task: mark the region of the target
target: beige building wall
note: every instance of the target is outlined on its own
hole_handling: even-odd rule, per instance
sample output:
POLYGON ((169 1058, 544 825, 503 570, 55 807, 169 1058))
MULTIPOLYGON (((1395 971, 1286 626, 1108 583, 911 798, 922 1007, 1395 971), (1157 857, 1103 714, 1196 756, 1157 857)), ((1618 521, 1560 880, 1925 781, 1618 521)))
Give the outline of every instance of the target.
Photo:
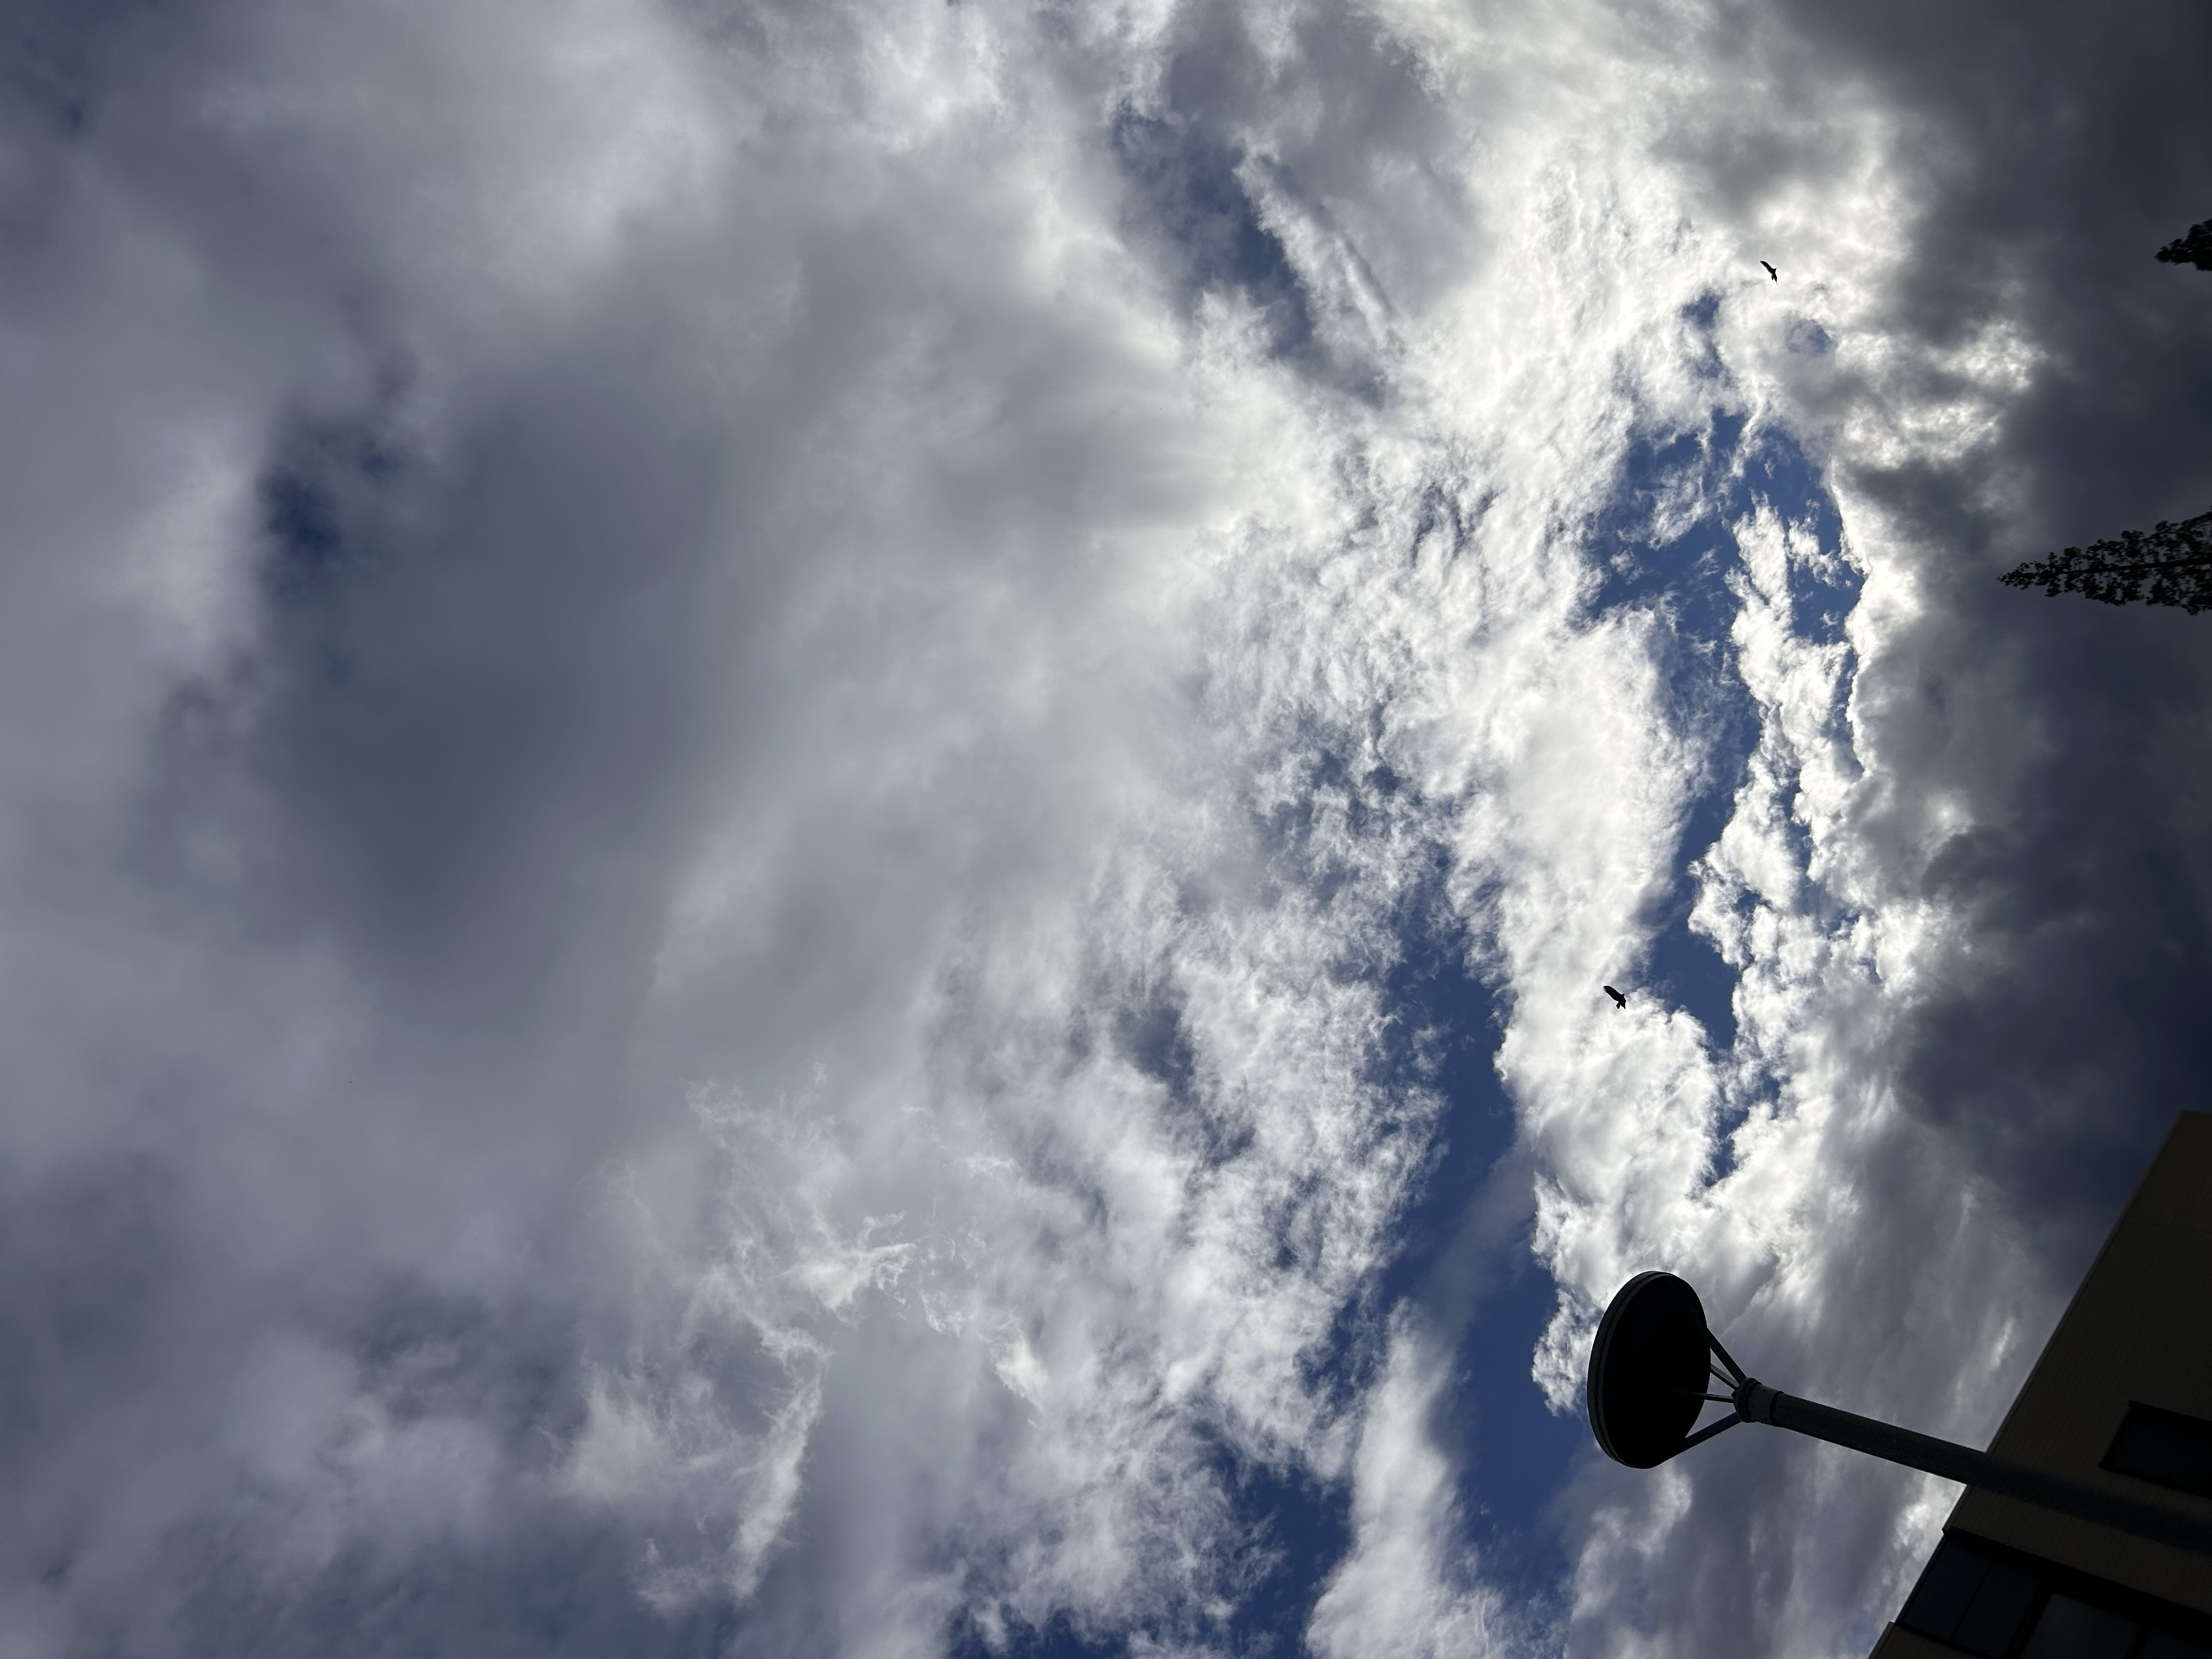
MULTIPOLYGON (((2080 1287, 1989 1449, 1996 1456, 2212 1519, 2212 1502, 2100 1468, 2131 1400, 2212 1420, 2212 1113, 2183 1113, 2080 1287)), ((2003 1544, 2171 1602, 2212 1614, 2212 1564, 2202 1557, 1969 1487, 1958 1502, 1946 1528, 2003 1544)), ((1875 1650, 1875 1659, 1955 1659, 1955 1650, 1891 1625, 1875 1650)))
POLYGON ((1887 1627, 1869 1659, 1960 1659, 1957 1650, 1893 1624, 1887 1627))

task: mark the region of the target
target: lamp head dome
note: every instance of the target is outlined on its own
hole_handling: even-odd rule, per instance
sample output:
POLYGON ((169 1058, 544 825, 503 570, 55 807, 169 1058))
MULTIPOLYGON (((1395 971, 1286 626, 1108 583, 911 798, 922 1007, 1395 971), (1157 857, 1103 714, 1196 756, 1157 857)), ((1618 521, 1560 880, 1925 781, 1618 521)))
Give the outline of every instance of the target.
POLYGON ((1652 1468, 1680 1452, 1702 1408, 1708 1382, 1711 1338, 1701 1304, 1692 1286, 1673 1273, 1654 1271, 1638 1274, 1620 1289, 1606 1311, 1591 1352, 1586 1389, 1590 1424, 1599 1446, 1610 1458, 1632 1468, 1652 1468))

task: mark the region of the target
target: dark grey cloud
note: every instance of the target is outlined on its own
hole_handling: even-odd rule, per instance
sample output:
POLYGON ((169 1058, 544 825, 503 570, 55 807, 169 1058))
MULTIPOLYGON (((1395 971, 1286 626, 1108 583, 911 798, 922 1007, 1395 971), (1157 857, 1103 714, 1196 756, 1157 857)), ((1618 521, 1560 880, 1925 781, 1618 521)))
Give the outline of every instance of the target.
MULTIPOLYGON (((1942 941, 1894 994, 1895 1024, 1857 1063, 1893 1093, 1875 1126, 1822 1148, 1830 1178, 1859 1198, 1781 1267, 1816 1322, 1786 1337, 1753 1308, 1738 1344, 1771 1352, 1812 1390, 1977 1440, 1986 1434, 2208 1058, 2191 998, 2204 975, 2202 641, 2185 617, 2032 600, 1996 585, 1996 572, 2050 547, 2196 510, 2211 490, 2202 398, 2212 297, 2151 254, 2200 214, 2202 135, 2212 111, 2189 67, 2201 15, 2149 7, 2103 27, 2070 13, 1970 8, 1931 19, 1891 9, 1741 13, 1749 82, 1851 87, 1887 130, 1895 250, 1859 323, 1881 328, 1881 349, 1782 370, 1797 420, 1834 434, 1826 453, 1864 556, 1910 584, 1890 619, 1861 632, 1852 721, 1871 781, 1851 813, 1858 891, 1941 916, 1942 941), (1966 441, 1914 444, 1870 439, 1861 410, 1955 400, 1966 441)), ((1676 1541, 1626 1583, 1592 1588, 1588 1650, 1607 1650, 1611 1618, 1630 1618, 1664 1651, 1692 1650, 1727 1629, 1838 1652, 1863 1650, 1896 1602, 1894 1508, 1911 1484, 1808 1448, 1726 1444, 1707 1456, 1676 1541)), ((1750 121, 1680 147, 1690 171, 1796 284, 1863 283, 1867 245, 1829 237, 1852 191, 1820 131, 1768 133, 1750 121)))
POLYGON ((2198 711, 2206 690, 2200 642, 2177 616, 2115 613, 2102 629, 2078 606, 2014 604, 1988 576, 2015 558, 2194 510, 2212 495, 2206 409, 2192 392, 2212 362, 2212 296, 2151 255, 2194 216, 2206 182, 2199 162, 2212 111, 2188 65, 2204 37, 2201 15, 2150 8, 2100 28, 2063 11, 1954 13, 1928 32, 1873 12, 1857 27, 1807 18, 1807 30, 1923 120, 1948 165, 1934 170, 1903 297, 1917 333, 1942 340, 1998 310, 2020 319, 2040 360, 1983 455, 1943 470, 1881 469, 1865 483, 1917 527, 1931 612, 1916 629, 1914 656, 1931 668, 1897 695, 1893 723, 1930 773, 1989 793, 1976 823, 1928 851, 1918 878, 1966 912, 1977 947, 1972 981, 1944 987, 1916 1036, 1917 1089, 1932 1110, 1968 1129, 2038 1211, 2064 1218, 2077 1266, 2166 1126, 2205 1054, 2185 1009, 2204 961, 2198 711))

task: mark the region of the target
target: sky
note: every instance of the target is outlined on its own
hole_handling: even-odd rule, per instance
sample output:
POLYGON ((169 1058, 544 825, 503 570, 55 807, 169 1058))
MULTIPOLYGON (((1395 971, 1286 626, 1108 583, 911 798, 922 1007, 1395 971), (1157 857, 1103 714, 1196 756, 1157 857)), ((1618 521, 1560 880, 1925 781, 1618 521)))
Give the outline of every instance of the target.
POLYGON ((2212 19, 2200 5, 1666 0, 16 0, 0 23, 0 1656, 749 1655, 766 1659, 1862 1656, 1900 1602, 1957 1489, 1761 1430, 1638 1473, 1595 1452, 1580 1392, 1597 1316, 1633 1272, 1680 1272, 1735 1356, 1774 1384, 1983 1444, 2212 1051, 2212 619, 2005 590, 2013 563, 2212 505, 2212 278, 2151 255, 2212 211, 2212 19))

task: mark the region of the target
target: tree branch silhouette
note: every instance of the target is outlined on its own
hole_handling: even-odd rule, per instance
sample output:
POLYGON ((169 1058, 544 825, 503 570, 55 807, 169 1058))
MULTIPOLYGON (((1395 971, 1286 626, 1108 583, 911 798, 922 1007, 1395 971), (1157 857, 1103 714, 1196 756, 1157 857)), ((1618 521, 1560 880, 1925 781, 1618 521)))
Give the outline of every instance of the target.
POLYGON ((2185 234, 2160 249, 2154 257, 2161 262, 2193 265, 2202 270, 2212 270, 2212 219, 2193 226, 2185 234))
MULTIPOLYGON (((2180 522, 2160 521, 2151 532, 2124 531, 2118 538, 2096 541, 2086 549, 2071 546, 2007 572, 1998 579, 2007 586, 2025 590, 2040 587, 2049 598, 2069 592, 2114 605, 2139 603, 2180 607, 2191 615, 2212 609, 2212 511, 2180 522)), ((2155 252, 2156 260, 2212 271, 2212 219, 2197 224, 2155 252)))
POLYGON ((2125 531, 2118 538, 2094 542, 2087 549, 2070 547, 2005 573, 2000 579, 2006 586, 2024 589, 2041 588, 2050 598, 2069 592, 2114 605, 2137 603, 2177 606, 2193 615, 2212 608, 2212 511, 2178 523, 2160 520, 2150 532, 2125 531))

